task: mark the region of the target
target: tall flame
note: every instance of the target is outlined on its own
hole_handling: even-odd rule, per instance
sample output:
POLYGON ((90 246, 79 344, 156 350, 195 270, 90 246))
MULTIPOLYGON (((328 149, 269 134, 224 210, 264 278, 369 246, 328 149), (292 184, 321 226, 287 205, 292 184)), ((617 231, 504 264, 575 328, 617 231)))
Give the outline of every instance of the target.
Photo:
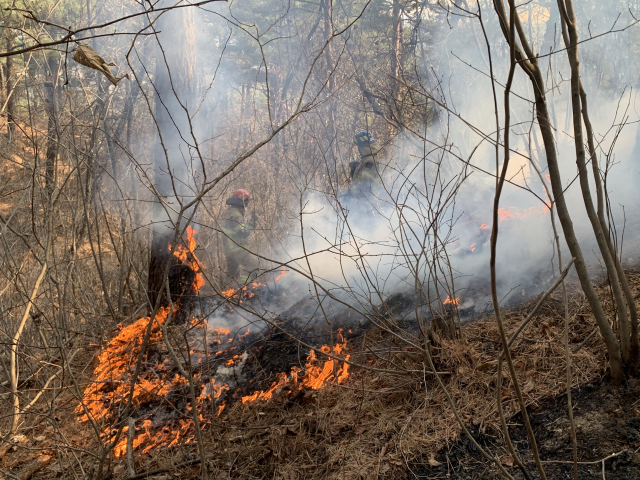
MULTIPOLYGON (((186 242, 178 244, 172 254, 179 259, 184 264, 189 265, 195 274, 195 278, 193 284, 193 289, 197 292, 204 286, 205 282, 204 278, 200 270, 200 263, 195 254, 195 250, 197 246, 195 239, 196 230, 189 225, 186 228, 187 237, 186 242)), ((169 249, 171 249, 171 245, 169 245, 169 249)))

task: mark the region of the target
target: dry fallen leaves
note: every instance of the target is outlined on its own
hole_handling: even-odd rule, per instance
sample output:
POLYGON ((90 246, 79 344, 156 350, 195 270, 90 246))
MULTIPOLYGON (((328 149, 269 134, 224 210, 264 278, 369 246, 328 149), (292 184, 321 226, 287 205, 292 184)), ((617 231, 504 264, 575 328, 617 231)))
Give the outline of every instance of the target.
POLYGON ((514 461, 513 457, 510 455, 508 455, 501 458, 501 463, 506 466, 509 467, 513 467, 514 461))

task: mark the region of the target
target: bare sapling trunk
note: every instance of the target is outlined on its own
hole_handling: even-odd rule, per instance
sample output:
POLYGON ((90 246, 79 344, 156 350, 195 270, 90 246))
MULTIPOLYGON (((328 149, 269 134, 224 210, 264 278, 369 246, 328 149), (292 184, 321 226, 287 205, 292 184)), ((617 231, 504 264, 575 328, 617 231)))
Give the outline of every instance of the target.
POLYGON ((390 54, 391 68, 391 73, 394 77, 391 81, 391 85, 392 97, 391 101, 395 104, 398 100, 399 83, 395 79, 400 77, 400 59, 401 37, 402 29, 400 0, 393 0, 392 5, 392 33, 390 54))
POLYGON ((597 158, 592 154, 592 160, 598 194, 599 205, 602 209, 602 216, 599 217, 594 204, 589 183, 589 173, 587 168, 582 125, 583 112, 588 119, 587 105, 582 103, 582 99, 586 100, 586 94, 582 88, 580 77, 578 50, 578 36, 572 0, 558 0, 561 16, 563 35, 571 68, 571 94, 576 157, 582 194, 587 213, 603 259, 605 264, 616 303, 619 317, 620 341, 622 360, 626 367, 631 363, 630 323, 619 274, 611 249, 601 222, 604 216, 603 197, 602 187, 599 181, 597 158), (564 31, 568 31, 568 37, 564 31))
MULTIPOLYGON (((12 82, 15 82, 13 56, 8 56, 6 60, 6 75, 5 79, 6 99, 7 133, 10 140, 14 131, 15 113, 15 95, 13 95, 13 91, 12 82)), ((13 50, 13 46, 15 35, 11 28, 6 28, 6 50, 8 54, 13 50)))
MULTIPOLYGON (((618 309, 626 310, 627 305, 629 309, 630 339, 630 358, 624 359, 624 346, 623 350, 623 357, 627 369, 634 372, 640 365, 640 345, 638 331, 638 323, 637 310, 627 277, 622 267, 621 261, 613 242, 610 229, 606 219, 605 210, 605 192, 602 182, 595 144, 593 129, 589 118, 587 96, 582 81, 578 78, 581 113, 584 124, 597 198, 597 216, 600 227, 613 263, 615 267, 615 271, 626 302, 618 305, 618 309)), ((571 32, 576 30, 575 21, 575 14, 570 27, 564 16, 562 20, 562 32, 565 43, 568 47, 578 40, 575 32, 575 40, 571 40, 571 32)), ((575 67, 579 74, 579 63, 575 67)), ((567 9, 567 16, 571 15, 567 9)), ((577 60, 577 52, 575 55, 577 60)))
MULTIPOLYGON (((508 170, 510 155, 510 103, 511 89, 517 64, 516 59, 516 49, 515 26, 517 14, 514 0, 509 0, 510 13, 509 24, 509 34, 507 38, 510 48, 510 68, 508 78, 504 90, 505 125, 504 130, 504 157, 500 176, 496 180, 496 187, 492 215, 492 228, 490 240, 490 257, 491 295, 505 359, 508 367, 511 380, 526 428, 537 470, 542 480, 546 480, 546 475, 540 457, 535 436, 527 411, 523 393, 520 387, 515 367, 512 358, 500 309, 500 303, 498 297, 496 264, 498 232, 499 228, 498 213, 500 198, 508 170)), ((498 171, 499 158, 496 157, 496 171, 498 171)))
POLYGON ((44 85, 45 91, 45 101, 48 120, 45 173, 45 186, 48 197, 51 200, 55 188, 56 178, 55 167, 58 149, 57 120, 56 116, 57 114, 56 97, 55 97, 58 68, 58 64, 54 55, 49 55, 47 64, 48 64, 49 73, 48 78, 44 85))
POLYGON ((160 33, 156 49, 155 98, 155 117, 158 133, 154 155, 155 187, 158 198, 153 208, 153 218, 154 222, 147 287, 149 300, 148 311, 167 306, 171 303, 164 285, 165 276, 168 271, 171 296, 181 295, 180 269, 175 257, 171 254, 170 243, 173 233, 173 222, 171 216, 162 202, 169 202, 175 210, 179 208, 179 187, 184 181, 176 171, 176 165, 183 161, 181 150, 189 150, 183 143, 179 129, 184 120, 185 113, 182 109, 179 98, 183 98, 188 105, 195 83, 195 27, 192 9, 179 9, 167 15, 162 15, 155 26, 160 33))
POLYGON ((327 77, 329 89, 332 93, 335 89, 335 79, 333 73, 332 44, 331 46, 330 40, 333 35, 333 7, 332 0, 323 0, 323 25, 325 42, 329 42, 326 47, 324 52, 325 56, 327 77))
MULTIPOLYGON (((530 78, 535 96, 536 116, 543 140, 549 170, 550 180, 558 214, 568 248, 575 259, 575 267, 582 287, 606 346, 609 357, 609 363, 613 382, 618 384, 624 382, 624 373, 620 345, 605 313, 601 302, 590 278, 587 266, 574 229, 572 220, 564 194, 564 188, 562 182, 550 115, 547 106, 545 84, 537 59, 529 45, 518 16, 516 14, 515 23, 522 49, 516 44, 516 58, 520 66, 530 78)), ((506 39, 510 38, 509 24, 506 15, 503 0, 494 0, 494 7, 498 15, 503 33, 506 39)))

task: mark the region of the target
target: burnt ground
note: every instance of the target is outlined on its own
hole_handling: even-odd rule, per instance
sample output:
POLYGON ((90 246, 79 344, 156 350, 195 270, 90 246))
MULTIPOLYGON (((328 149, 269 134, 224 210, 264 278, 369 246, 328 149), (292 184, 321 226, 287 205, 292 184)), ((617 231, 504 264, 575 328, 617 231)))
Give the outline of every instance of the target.
MULTIPOLYGON (((572 393, 578 444, 578 462, 592 462, 578 465, 578 475, 579 479, 634 480, 640 478, 640 379, 631 379, 627 386, 612 386, 606 378, 596 383, 585 385, 572 393), (605 461, 605 471, 603 477, 601 460, 613 454, 620 454, 605 461)), ((547 477, 554 479, 573 479, 572 449, 566 395, 543 401, 539 406, 530 408, 529 412, 547 477), (545 463, 551 461, 570 462, 566 463, 545 463)), ((475 446, 464 436, 460 441, 441 452, 435 459, 439 466, 421 465, 412 465, 406 480, 448 478, 453 480, 484 479, 499 478, 498 469, 482 457, 475 446)), ((516 466, 508 466, 512 462, 501 436, 487 433, 481 435, 476 427, 472 434, 482 447, 498 456, 515 479, 526 478, 516 466)), ((525 464, 533 479, 538 477, 521 415, 517 415, 510 422, 510 435, 518 451, 522 453, 525 464)))

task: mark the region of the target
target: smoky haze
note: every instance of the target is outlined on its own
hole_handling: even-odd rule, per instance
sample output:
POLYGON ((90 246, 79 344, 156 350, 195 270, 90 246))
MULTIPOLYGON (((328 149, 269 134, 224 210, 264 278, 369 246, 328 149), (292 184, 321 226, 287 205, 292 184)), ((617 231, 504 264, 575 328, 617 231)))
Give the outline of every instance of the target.
MULTIPOLYGON (((159 192, 174 209, 174 198, 190 199, 203 183, 202 166, 218 174, 243 152, 285 123, 298 104, 315 106, 289 125, 209 191, 195 217, 200 226, 201 259, 208 264, 214 283, 225 264, 219 220, 226 199, 237 188, 246 188, 256 197, 251 208, 261 219, 248 247, 262 256, 260 268, 278 273, 282 265, 293 268, 282 281, 283 288, 309 293, 310 277, 357 305, 379 302, 393 293, 414 291, 413 274, 418 273, 434 302, 460 292, 464 304, 482 310, 488 298, 482 286, 488 281, 488 240, 496 172, 496 125, 504 138, 502 86, 508 76, 508 51, 491 5, 480 1, 483 22, 452 5, 450 13, 432 1, 401 17, 405 28, 411 29, 411 47, 406 54, 414 70, 390 72, 389 45, 381 45, 370 25, 386 12, 382 5, 361 3, 334 9, 329 23, 322 8, 303 7, 280 1, 267 6, 258 2, 240 1, 168 12, 154 23, 159 47, 146 50, 139 77, 154 82, 147 92, 156 96, 155 111, 160 132, 155 143, 153 170, 159 192), (349 162, 359 158, 351 137, 360 129, 370 129, 384 146, 379 171, 383 186, 365 198, 345 198, 349 162), (407 84, 420 93, 384 102, 382 97, 407 84), (498 121, 489 71, 490 60, 496 81, 498 121), (192 44, 181 41, 185 29, 193 29, 192 44)), ((582 78, 588 95, 601 166, 605 168, 611 213, 620 235, 635 236, 638 117, 636 88, 638 73, 627 40, 638 33, 625 1, 600 4, 595 11, 578 5, 581 38, 594 37, 581 45, 582 78)), ((533 96, 527 77, 517 68, 511 96, 511 164, 501 202, 498 271, 501 298, 523 299, 542 290, 557 273, 557 261, 545 189, 530 162, 535 162, 545 179, 546 161, 539 130, 533 121, 533 96)), ((569 89, 570 70, 560 37, 555 3, 540 1, 518 8, 518 13, 544 68, 566 196, 583 249, 596 269, 598 263, 576 177, 569 89)), ((153 222, 167 222, 167 208, 157 203, 153 222)), ((563 262, 570 258, 564 247, 563 262)))

